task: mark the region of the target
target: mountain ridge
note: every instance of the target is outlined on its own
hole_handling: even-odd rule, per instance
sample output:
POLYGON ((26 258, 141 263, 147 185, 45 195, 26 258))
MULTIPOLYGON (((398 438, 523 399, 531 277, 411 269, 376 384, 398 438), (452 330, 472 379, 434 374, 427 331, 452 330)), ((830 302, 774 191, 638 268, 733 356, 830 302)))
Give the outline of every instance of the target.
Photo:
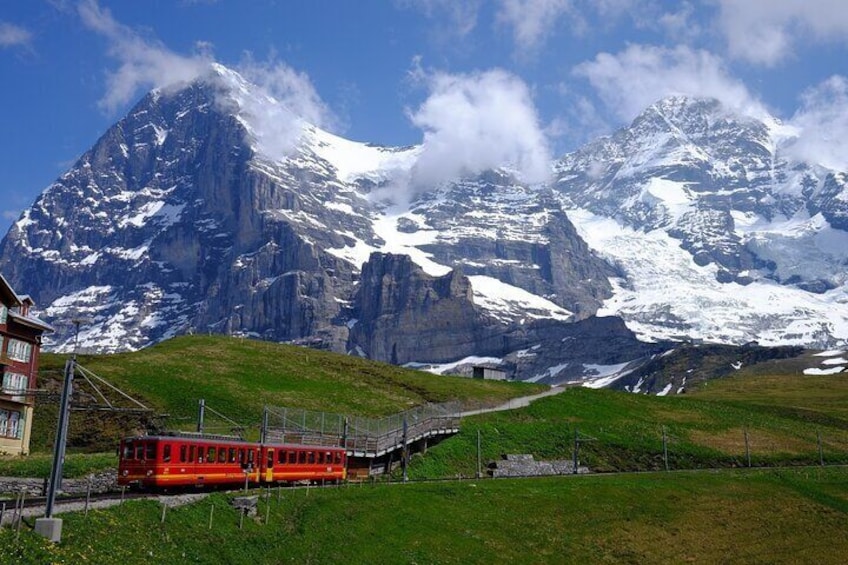
MULTIPOLYGON (((737 117, 715 100, 673 97, 656 103, 627 126, 556 161, 551 184, 527 186, 503 168, 413 191, 407 206, 385 200, 414 166, 420 147, 387 148, 347 140, 306 123, 231 70, 216 65, 202 80, 149 93, 25 211, 0 244, 0 268, 13 283, 44 281, 34 293, 50 321, 84 316, 92 321, 80 332, 82 347, 104 351, 133 350, 181 333, 206 331, 306 343, 394 362, 442 363, 484 350, 522 378, 581 379, 592 359, 559 352, 532 363, 509 363, 509 356, 550 341, 534 322, 548 320, 547 336, 596 315, 622 316, 630 345, 612 359, 597 348, 606 365, 625 364, 647 353, 639 342, 690 339, 733 343, 798 344, 828 347, 848 340, 847 248, 846 174, 816 165, 793 162, 785 149, 792 134, 777 122, 737 117), (412 291, 419 315, 365 305, 363 290, 366 281, 387 304, 412 291), (459 294, 437 292, 436 278, 447 276, 459 294), (422 347, 415 335, 441 334, 440 345, 422 347), (259 119, 270 115, 289 121, 271 127, 259 119), (408 255, 410 264, 402 269, 393 255, 408 255)), ((61 351, 71 346, 71 330, 59 330, 52 347, 61 351)))

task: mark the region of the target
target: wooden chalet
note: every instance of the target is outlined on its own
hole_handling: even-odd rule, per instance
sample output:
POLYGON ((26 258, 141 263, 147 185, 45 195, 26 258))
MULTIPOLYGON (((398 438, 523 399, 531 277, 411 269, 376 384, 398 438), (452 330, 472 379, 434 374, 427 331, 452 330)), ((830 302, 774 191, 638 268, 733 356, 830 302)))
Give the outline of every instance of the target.
POLYGON ((2 388, 0 388, 0 454, 25 455, 29 453, 30 439, 34 402, 34 397, 28 393, 35 389, 42 335, 53 330, 49 325, 32 315, 30 311, 34 304, 30 296, 17 294, 4 277, 0 274, 0 371, 2 371, 2 388))

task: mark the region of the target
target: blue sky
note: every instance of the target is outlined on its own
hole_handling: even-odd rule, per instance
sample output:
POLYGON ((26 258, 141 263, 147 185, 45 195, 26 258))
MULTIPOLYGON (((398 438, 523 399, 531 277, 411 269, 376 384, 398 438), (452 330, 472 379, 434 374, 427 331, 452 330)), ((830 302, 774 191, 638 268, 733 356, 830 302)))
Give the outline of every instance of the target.
POLYGON ((456 157, 455 147, 463 147, 461 168, 485 167, 494 158, 520 162, 530 178, 546 159, 576 148, 582 142, 621 126, 654 100, 671 93, 715 96, 738 110, 758 115, 767 111, 804 131, 797 147, 835 167, 848 170, 848 3, 843 0, 714 0, 671 2, 655 0, 274 0, 152 0, 144 1, 2 0, 0 7, 0 155, 0 233, 149 89, 191 77, 212 60, 244 72, 309 120, 347 138, 389 145, 419 144, 426 140, 443 149, 427 155, 456 157))

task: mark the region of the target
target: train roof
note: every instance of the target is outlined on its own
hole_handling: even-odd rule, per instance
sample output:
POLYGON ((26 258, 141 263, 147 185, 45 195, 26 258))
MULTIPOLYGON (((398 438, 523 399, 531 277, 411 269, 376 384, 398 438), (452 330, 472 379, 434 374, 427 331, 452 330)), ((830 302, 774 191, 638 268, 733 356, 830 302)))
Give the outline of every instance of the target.
POLYGON ((146 441, 150 440, 165 441, 187 440, 192 443, 213 444, 217 445, 223 443, 238 444, 242 444, 246 446, 258 446, 262 445, 276 448, 299 449, 338 450, 343 450, 342 446, 332 446, 312 444, 278 443, 274 442, 264 443, 249 441, 243 439, 235 436, 218 436, 211 434, 200 435, 195 433, 180 433, 176 434, 146 435, 132 436, 123 438, 123 442, 132 441, 146 441))

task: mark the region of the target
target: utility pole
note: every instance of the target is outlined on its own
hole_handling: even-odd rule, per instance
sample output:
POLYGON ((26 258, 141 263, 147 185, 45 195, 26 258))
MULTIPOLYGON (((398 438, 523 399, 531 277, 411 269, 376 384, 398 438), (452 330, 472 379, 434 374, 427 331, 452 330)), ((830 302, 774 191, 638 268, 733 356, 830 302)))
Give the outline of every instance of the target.
POLYGON ((403 459, 402 460, 403 481, 405 484, 408 480, 407 469, 409 458, 408 446, 407 442, 408 438, 408 422, 405 414, 403 418, 402 439, 403 443, 402 452, 403 459))
POLYGON ((205 399, 199 399, 198 413, 197 432, 198 434, 202 434, 204 430, 205 401, 205 399))
POLYGON ((269 418, 269 414, 267 404, 263 408, 263 417, 262 426, 260 434, 260 442, 264 444, 267 443, 267 434, 269 418))
POLYGON ((579 429, 575 428, 574 438, 573 461, 573 474, 578 474, 579 450, 579 445, 580 441, 579 436, 579 429))
POLYGON ((479 429, 477 431, 477 469, 476 478, 480 479, 482 475, 481 456, 481 433, 479 429))
POLYGON ((71 395, 77 356, 79 329, 82 320, 74 319, 75 332, 72 358, 65 363, 62 394, 60 402, 55 443, 44 517, 36 520, 35 531, 54 542, 61 542, 62 520, 53 517, 56 493, 61 486, 69 422, 71 395))

